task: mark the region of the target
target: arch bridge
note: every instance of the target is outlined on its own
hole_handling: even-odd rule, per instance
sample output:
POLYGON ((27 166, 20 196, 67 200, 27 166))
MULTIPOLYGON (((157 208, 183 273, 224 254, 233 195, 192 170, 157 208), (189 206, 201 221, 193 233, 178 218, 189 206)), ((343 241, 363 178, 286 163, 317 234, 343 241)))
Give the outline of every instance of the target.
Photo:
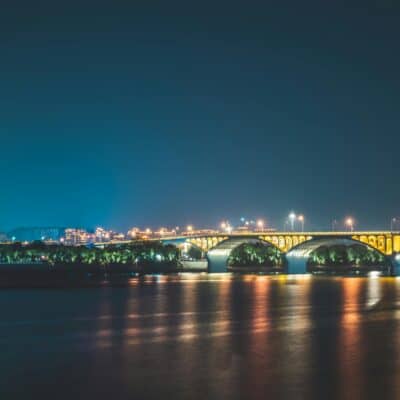
POLYGON ((346 245, 360 243, 379 252, 387 257, 391 261, 394 273, 400 275, 400 232, 376 231, 372 232, 257 232, 234 234, 192 235, 179 237, 163 238, 162 241, 175 244, 186 243, 199 248, 207 259, 209 272, 227 272, 227 261, 232 250, 243 243, 249 243, 257 241, 271 245, 277 248, 286 256, 288 273, 301 274, 306 273, 306 266, 308 258, 311 252, 320 246, 342 243, 346 245))

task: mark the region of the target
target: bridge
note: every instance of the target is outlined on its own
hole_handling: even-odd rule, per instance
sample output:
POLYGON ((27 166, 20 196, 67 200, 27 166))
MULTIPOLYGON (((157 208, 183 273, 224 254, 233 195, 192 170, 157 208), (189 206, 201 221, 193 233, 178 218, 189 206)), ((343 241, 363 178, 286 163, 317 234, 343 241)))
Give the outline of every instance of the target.
POLYGON ((202 251, 203 257, 207 262, 208 271, 213 273, 226 272, 228 259, 233 249, 245 243, 252 243, 259 242, 273 246, 285 254, 287 263, 287 273, 292 274, 307 274, 307 264, 311 253, 319 247, 340 244, 347 246, 357 243, 376 250, 390 260, 395 275, 400 275, 400 232, 375 231, 373 232, 257 232, 203 235, 191 235, 178 237, 162 238, 162 242, 178 245, 193 245, 202 251))

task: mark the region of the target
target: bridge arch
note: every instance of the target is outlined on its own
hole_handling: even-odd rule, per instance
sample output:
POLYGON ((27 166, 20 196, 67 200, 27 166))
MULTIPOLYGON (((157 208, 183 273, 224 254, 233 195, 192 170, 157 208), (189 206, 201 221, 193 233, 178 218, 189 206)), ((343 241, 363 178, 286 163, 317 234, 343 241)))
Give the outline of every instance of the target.
POLYGON ((208 272, 212 273, 216 273, 227 272, 227 264, 229 257, 234 249, 238 247, 243 244, 250 243, 248 244, 262 243, 268 246, 273 247, 280 251, 279 247, 278 247, 272 243, 256 237, 233 237, 225 240, 219 243, 214 247, 209 250, 206 255, 208 263, 208 272))
POLYGON ((206 251, 195 242, 193 241, 180 238, 181 239, 177 239, 167 240, 162 241, 163 244, 172 245, 176 247, 180 252, 181 258, 185 260, 196 259, 205 259, 205 255, 206 251), (192 257, 190 253, 191 248, 192 249, 193 249, 198 253, 198 257, 192 257))
POLYGON ((194 243, 193 243, 189 241, 185 241, 175 245, 180 251, 181 259, 193 261, 203 259, 205 258, 205 251, 200 247, 194 243))
POLYGON ((288 265, 288 274, 304 274, 309 272, 307 268, 311 254, 316 250, 324 246, 329 247, 333 245, 343 245, 347 247, 354 245, 359 245, 375 251, 382 255, 388 262, 388 265, 392 266, 392 261, 386 254, 374 246, 354 238, 344 237, 334 237, 315 238, 300 244, 294 247, 286 253, 286 258, 288 265))

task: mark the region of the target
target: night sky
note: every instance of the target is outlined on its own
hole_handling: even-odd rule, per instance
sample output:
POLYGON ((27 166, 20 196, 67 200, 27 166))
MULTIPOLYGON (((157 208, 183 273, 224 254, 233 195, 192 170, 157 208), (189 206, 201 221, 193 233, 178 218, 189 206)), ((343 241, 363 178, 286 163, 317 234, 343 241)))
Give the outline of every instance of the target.
POLYGON ((329 229, 331 219, 354 215, 360 229, 388 228, 390 218, 400 214, 400 51, 400 7, 395 1, 349 2, 233 2, 229 1, 197 2, 112 1, 104 2, 24 1, 3 2, 0 17, 0 130, 1 156, 0 231, 20 226, 103 226, 122 230, 134 226, 216 225, 223 219, 263 217, 277 228, 282 228, 284 217, 292 210, 306 214, 308 228, 329 229))

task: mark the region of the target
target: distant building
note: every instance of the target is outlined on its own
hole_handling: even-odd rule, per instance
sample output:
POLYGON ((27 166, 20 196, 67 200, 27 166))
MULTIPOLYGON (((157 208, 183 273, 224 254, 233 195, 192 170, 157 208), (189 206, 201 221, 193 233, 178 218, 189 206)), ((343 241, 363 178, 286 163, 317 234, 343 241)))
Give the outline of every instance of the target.
POLYGON ((68 245, 86 245, 86 244, 94 242, 95 236, 94 234, 88 232, 87 230, 78 228, 68 228, 66 229, 65 230, 65 235, 62 239, 62 243, 63 242, 68 245))
POLYGON ((20 242, 45 241, 59 241, 64 236, 65 232, 65 228, 59 227, 32 227, 30 228, 24 227, 15 229, 8 233, 8 236, 11 240, 20 242))
POLYGON ((113 241, 120 241, 125 239, 125 235, 111 230, 107 230, 101 227, 96 228, 96 229, 94 233, 95 241, 97 243, 103 243, 113 241))

